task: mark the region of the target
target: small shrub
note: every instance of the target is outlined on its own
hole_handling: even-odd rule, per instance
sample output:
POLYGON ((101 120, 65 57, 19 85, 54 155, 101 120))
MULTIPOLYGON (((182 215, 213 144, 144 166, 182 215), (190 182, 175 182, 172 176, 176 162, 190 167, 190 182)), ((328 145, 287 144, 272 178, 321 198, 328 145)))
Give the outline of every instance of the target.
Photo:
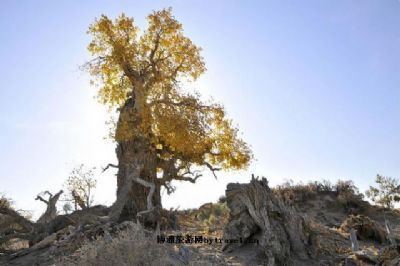
POLYGON ((321 184, 321 190, 325 192, 329 192, 333 191, 333 187, 330 181, 328 180, 323 180, 321 184))
POLYGON ((277 186, 274 190, 274 192, 278 195, 288 204, 303 202, 306 200, 311 199, 315 197, 319 189, 319 187, 318 182, 309 182, 308 184, 304 184, 301 182, 297 184, 294 184, 292 180, 288 180, 290 181, 287 181, 281 185, 277 186))
POLYGON ((7 208, 7 209, 11 208, 12 202, 12 201, 3 194, 1 194, 0 197, 0 208, 7 208))
POLYGON ((391 209, 394 207, 394 202, 400 202, 400 182, 398 179, 390 177, 385 177, 377 175, 375 182, 378 184, 378 188, 370 186, 369 190, 366 191, 366 195, 374 202, 386 208, 391 209))
POLYGON ((199 211, 201 212, 197 215, 197 219, 200 221, 203 221, 209 218, 208 217, 208 216, 206 212, 204 211, 199 211))
POLYGON ((230 211, 226 203, 217 203, 219 204, 215 204, 214 208, 214 212, 215 216, 219 217, 220 216, 225 217, 229 216, 230 211))
POLYGON ((345 181, 339 180, 335 186, 334 187, 337 197, 340 203, 348 210, 352 209, 353 208, 360 208, 364 196, 363 194, 359 192, 358 188, 355 186, 353 181, 349 180, 345 181))
POLYGON ((363 194, 359 193, 357 188, 352 181, 338 181, 336 185, 332 185, 329 181, 325 180, 321 182, 315 181, 304 184, 301 182, 297 184, 293 184, 293 180, 290 180, 276 187, 273 191, 283 199, 285 203, 290 204, 297 203, 301 203, 307 200, 315 198, 317 194, 322 193, 336 193, 339 201, 348 208, 353 207, 359 207, 360 203, 363 198, 363 194))
POLYGON ((217 219, 212 213, 209 217, 207 222, 209 226, 212 225, 214 225, 217 221, 217 219))

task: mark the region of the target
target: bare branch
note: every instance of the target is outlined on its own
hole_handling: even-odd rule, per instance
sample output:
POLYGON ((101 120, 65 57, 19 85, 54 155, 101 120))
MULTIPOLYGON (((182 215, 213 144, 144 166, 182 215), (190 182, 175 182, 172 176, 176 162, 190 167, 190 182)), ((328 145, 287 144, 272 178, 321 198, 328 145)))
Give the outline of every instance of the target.
POLYGON ((222 168, 217 168, 213 167, 210 163, 206 162, 203 164, 208 167, 213 174, 216 180, 217 178, 217 176, 215 172, 218 171, 222 170, 220 169, 222 168))
POLYGON ((169 181, 167 182, 162 183, 162 184, 165 188, 167 192, 168 196, 169 195, 175 191, 176 189, 175 187, 171 185, 169 181))
POLYGON ((159 46, 162 33, 163 32, 161 28, 157 33, 154 42, 154 46, 150 53, 149 58, 149 59, 154 72, 155 65, 154 58, 154 57, 157 51, 159 46))
POLYGON ((36 196, 35 200, 39 200, 45 203, 46 204, 50 203, 49 202, 41 197, 42 196, 37 195, 37 198, 36 196))
POLYGON ((95 58, 86 62, 82 65, 79 66, 79 69, 82 70, 87 70, 91 68, 96 68, 100 67, 100 66, 106 59, 106 57, 104 56, 99 56, 95 58))
POLYGON ((104 169, 103 167, 102 173, 103 173, 111 167, 116 168, 118 168, 118 165, 113 164, 109 163, 104 169))
POLYGON ((48 197, 53 197, 53 194, 46 190, 45 192, 44 190, 44 194, 48 194, 50 196, 48 197))
MULTIPOLYGON (((192 183, 195 183, 197 179, 201 177, 203 175, 201 174, 195 174, 194 177, 185 176, 181 175, 175 176, 175 178, 173 179, 183 181, 188 181, 192 183)), ((190 174, 192 174, 191 172, 190 174)))
POLYGON ((29 233, 12 233, 14 234, 3 235, 5 236, 0 236, 0 244, 6 243, 8 241, 12 239, 21 239, 30 240, 32 237, 33 236, 29 233))

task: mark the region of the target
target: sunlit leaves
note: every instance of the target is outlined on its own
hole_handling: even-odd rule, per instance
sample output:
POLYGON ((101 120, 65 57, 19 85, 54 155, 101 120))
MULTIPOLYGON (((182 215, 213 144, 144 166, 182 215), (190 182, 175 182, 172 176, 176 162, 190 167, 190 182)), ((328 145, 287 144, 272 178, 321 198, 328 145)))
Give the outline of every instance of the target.
POLYGON ((209 163, 227 169, 239 169, 247 165, 251 158, 251 152, 247 144, 238 137, 237 130, 225 116, 225 111, 221 105, 210 103, 203 103, 198 95, 183 93, 180 87, 180 81, 184 79, 195 80, 206 70, 200 48, 184 35, 182 26, 171 13, 171 9, 165 9, 158 11, 154 11, 147 17, 148 27, 141 34, 133 19, 127 17, 123 14, 113 21, 103 15, 91 25, 88 32, 93 36, 88 48, 94 59, 87 64, 87 68, 95 79, 98 89, 98 96, 100 101, 111 108, 117 108, 120 112, 120 121, 115 135, 116 141, 126 141, 139 136, 145 136, 157 152, 161 159, 175 158, 182 165, 203 165, 209 163), (128 110, 124 106, 129 100, 135 107, 128 110))

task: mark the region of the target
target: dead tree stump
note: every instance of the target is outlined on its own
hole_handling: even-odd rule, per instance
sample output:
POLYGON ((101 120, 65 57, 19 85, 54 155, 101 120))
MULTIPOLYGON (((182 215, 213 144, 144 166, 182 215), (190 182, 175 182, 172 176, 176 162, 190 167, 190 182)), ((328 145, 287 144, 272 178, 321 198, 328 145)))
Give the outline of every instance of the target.
POLYGON ((230 220, 224 231, 224 239, 243 239, 237 243, 229 243, 224 245, 223 250, 232 251, 244 244, 251 238, 255 238, 259 240, 260 249, 264 254, 267 261, 267 265, 285 265, 294 259, 300 261, 309 259, 308 250, 310 229, 305 219, 292 207, 285 205, 279 197, 272 193, 265 178, 258 180, 253 177, 249 184, 228 184, 226 192, 227 203, 230 210, 230 220))
POLYGON ((50 196, 47 200, 42 197, 38 195, 35 200, 39 200, 45 203, 47 206, 45 213, 38 219, 37 223, 44 224, 48 223, 55 219, 57 215, 57 211, 56 204, 57 203, 59 198, 63 192, 61 189, 58 193, 53 196, 53 194, 48 191, 45 191, 44 194, 48 194, 50 196))

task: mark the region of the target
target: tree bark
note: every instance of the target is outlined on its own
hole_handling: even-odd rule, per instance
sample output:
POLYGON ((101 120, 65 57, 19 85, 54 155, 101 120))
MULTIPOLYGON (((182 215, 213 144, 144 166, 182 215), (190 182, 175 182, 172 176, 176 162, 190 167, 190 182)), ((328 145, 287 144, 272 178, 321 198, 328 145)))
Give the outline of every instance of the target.
MULTIPOLYGON (((110 216, 115 218, 117 215, 119 221, 136 219, 136 215, 141 212, 148 210, 148 196, 151 188, 137 181, 141 180, 154 185, 154 192, 150 202, 154 208, 154 212, 143 215, 142 219, 147 226, 155 227, 157 220, 157 212, 161 207, 161 202, 160 185, 158 184, 156 168, 157 166, 157 156, 154 150, 151 149, 151 145, 147 138, 143 136, 138 136, 127 140, 117 140, 117 146, 116 151, 118 162, 117 185, 117 200, 113 212, 110 216)), ((127 130, 126 124, 122 126, 124 114, 128 113, 133 114, 134 103, 132 99, 128 99, 124 106, 120 109, 120 116, 117 124, 116 135, 121 130, 127 130)), ((135 126, 130 122, 128 130, 135 130, 135 126)))
POLYGON ((46 192, 49 196, 49 199, 47 200, 43 199, 42 197, 38 195, 36 199, 46 203, 47 207, 45 213, 38 219, 37 223, 43 224, 51 222, 57 215, 57 210, 56 205, 60 196, 63 192, 63 190, 60 190, 58 193, 53 196, 50 192, 46 191, 45 194, 46 192))
POLYGON ((265 257, 265 265, 297 265, 289 262, 295 259, 299 261, 307 261, 310 257, 309 245, 310 233, 309 221, 299 213, 292 207, 285 205, 281 199, 270 190, 267 180, 263 178, 260 180, 253 178, 249 184, 244 184, 232 183, 228 184, 226 192, 226 198, 227 204, 230 210, 230 216, 229 221, 224 230, 224 239, 241 239, 241 241, 229 242, 224 242, 223 251, 233 251, 245 244, 246 241, 253 238, 259 240, 259 244, 251 247, 257 249, 260 254, 265 257))
POLYGON ((353 251, 357 251, 359 250, 359 246, 356 234, 356 231, 352 228, 351 227, 349 234, 350 232, 350 236, 352 251, 355 252, 353 251))

